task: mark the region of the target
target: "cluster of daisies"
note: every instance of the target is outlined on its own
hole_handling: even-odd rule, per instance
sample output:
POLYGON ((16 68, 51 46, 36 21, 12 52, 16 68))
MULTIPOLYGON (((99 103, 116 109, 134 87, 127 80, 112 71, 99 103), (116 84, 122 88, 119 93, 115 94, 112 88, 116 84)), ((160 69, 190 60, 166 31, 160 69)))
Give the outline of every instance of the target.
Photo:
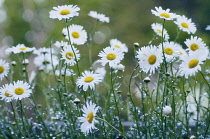
MULTIPOLYGON (((163 39, 163 43, 157 46, 151 45, 140 48, 137 52, 136 58, 138 59, 138 62, 142 71, 143 71, 150 74, 154 74, 157 69, 158 71, 158 69, 164 61, 175 64, 177 61, 177 64, 181 62, 178 69, 177 75, 179 76, 183 76, 187 79, 189 76, 193 76, 199 71, 201 71, 201 64, 208 59, 209 59, 209 51, 208 46, 204 43, 202 39, 196 36, 192 36, 184 41, 185 46, 183 47, 187 47, 187 49, 183 49, 182 45, 173 41, 169 41, 170 38, 168 34, 166 29, 163 26, 163 24, 157 23, 153 23, 151 26, 157 36, 159 36, 163 39)), ((165 20, 175 20, 174 22, 178 27, 180 31, 186 32, 189 34, 194 34, 196 31, 196 27, 194 23, 183 15, 182 16, 172 13, 171 14, 169 9, 163 10, 162 7, 155 7, 156 10, 151 10, 152 13, 157 16, 164 19, 165 20)))

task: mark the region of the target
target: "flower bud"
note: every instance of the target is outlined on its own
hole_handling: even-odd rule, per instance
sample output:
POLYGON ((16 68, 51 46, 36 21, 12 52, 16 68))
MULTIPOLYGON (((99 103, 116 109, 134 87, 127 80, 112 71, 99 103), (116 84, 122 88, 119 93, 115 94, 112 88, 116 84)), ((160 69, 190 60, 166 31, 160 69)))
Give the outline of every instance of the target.
POLYGON ((172 110, 173 109, 169 106, 165 106, 163 109, 163 111, 164 115, 168 115, 167 116, 171 114, 172 110))
POLYGON ((80 101, 77 97, 75 100, 74 98, 74 103, 77 104, 81 103, 80 102, 80 101))

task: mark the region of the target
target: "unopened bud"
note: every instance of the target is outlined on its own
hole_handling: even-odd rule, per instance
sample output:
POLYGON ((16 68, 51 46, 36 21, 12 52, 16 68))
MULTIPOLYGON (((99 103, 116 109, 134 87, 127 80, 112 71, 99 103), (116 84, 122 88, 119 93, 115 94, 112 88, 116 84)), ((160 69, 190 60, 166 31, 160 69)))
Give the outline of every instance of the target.
POLYGON ((165 106, 163 109, 163 113, 168 116, 169 115, 171 114, 172 110, 173 109, 169 106, 165 106))
POLYGON ((81 103, 80 102, 80 101, 77 97, 75 100, 74 98, 74 103, 77 104, 81 103))
POLYGON ((139 43, 136 42, 132 45, 136 48, 140 47, 139 46, 139 43))
POLYGON ((150 83, 150 78, 149 77, 145 77, 144 82, 148 83, 149 81, 150 83))

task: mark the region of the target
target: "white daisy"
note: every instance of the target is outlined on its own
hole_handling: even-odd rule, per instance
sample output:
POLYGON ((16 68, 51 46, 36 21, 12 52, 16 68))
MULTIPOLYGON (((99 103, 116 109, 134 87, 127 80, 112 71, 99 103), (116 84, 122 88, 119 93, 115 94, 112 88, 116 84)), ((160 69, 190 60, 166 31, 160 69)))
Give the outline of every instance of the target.
POLYGON ((110 42, 110 46, 121 50, 123 52, 128 52, 128 48, 127 48, 126 44, 125 44, 120 41, 116 39, 111 39, 110 42))
POLYGON ((60 70, 56 70, 55 73, 56 76, 61 76, 59 75, 63 76, 66 75, 64 76, 69 76, 74 75, 74 71, 72 69, 68 69, 67 67, 67 69, 63 68, 60 70))
POLYGON ((183 31, 189 33, 187 34, 192 34, 190 33, 194 34, 196 31, 197 30, 195 24, 190 20, 192 19, 189 19, 183 15, 181 16, 177 16, 177 20, 173 22, 178 25, 179 29, 183 31))
POLYGON ((202 39, 196 36, 194 38, 192 35, 190 39, 186 39, 186 41, 184 42, 187 46, 188 48, 186 49, 190 52, 199 50, 208 51, 208 47, 207 49, 206 45, 202 40, 202 39))
POLYGON ((95 85, 102 81, 102 78, 100 74, 93 73, 93 71, 85 71, 81 74, 83 75, 77 79, 76 83, 78 87, 79 87, 83 86, 83 90, 86 91, 89 89, 87 88, 94 89, 95 87, 95 85))
POLYGON ((56 42, 54 45, 59 48, 63 48, 64 46, 68 46, 68 42, 60 41, 61 42, 57 41, 56 42))
POLYGON ((176 18, 176 14, 172 13, 170 13, 170 9, 163 10, 161 6, 159 7, 155 7, 156 11, 155 10, 151 10, 152 14, 154 14, 154 15, 164 19, 167 20, 174 20, 172 19, 176 18))
POLYGON ((51 58, 51 54, 41 54, 34 58, 34 62, 35 66, 36 66, 40 69, 38 70, 42 70, 46 69, 48 71, 52 70, 54 65, 55 68, 59 63, 57 56, 53 55, 52 56, 51 58))
MULTIPOLYGON (((163 47, 164 51, 163 49, 166 59, 166 61, 169 62, 173 61, 175 58, 176 57, 180 56, 179 55, 179 50, 177 44, 174 42, 165 42, 163 43, 163 47)), ((161 43, 159 47, 161 47, 162 44, 161 43)))
POLYGON ((68 65, 72 66, 76 64, 76 60, 75 59, 79 60, 80 58, 79 50, 76 50, 78 49, 72 46, 72 48, 71 47, 70 45, 63 47, 63 50, 61 52, 62 58, 60 58, 65 60, 65 63, 70 64, 68 65), (73 48, 73 51, 72 49, 73 48))
POLYGON ((204 62, 207 58, 208 54, 205 52, 200 50, 195 52, 188 54, 190 55, 185 55, 181 57, 182 63, 180 65, 179 70, 180 76, 185 76, 185 78, 188 78, 189 76, 193 76, 199 71, 201 71, 201 66, 199 65, 203 64, 203 60, 204 62))
POLYGON ((177 43, 176 42, 177 46, 179 57, 181 57, 185 55, 187 55, 187 54, 186 50, 181 46, 183 45, 181 45, 177 43))
POLYGON ((121 71, 124 71, 125 67, 125 66, 121 64, 117 64, 111 67, 113 68, 113 69, 121 71))
POLYGON ((85 105, 83 105, 82 112, 83 110, 83 115, 82 117, 78 117, 79 121, 82 123, 80 129, 81 129, 81 133, 82 132, 86 135, 92 132, 92 130, 97 129, 94 124, 99 122, 95 119, 97 111, 98 111, 99 107, 95 104, 90 101, 85 103, 87 104, 85 105))
POLYGON ((204 29, 206 30, 210 30, 210 25, 206 25, 208 26, 204 29))
POLYGON ((6 76, 7 76, 8 73, 10 68, 9 65, 10 64, 4 61, 5 60, 0 59, 0 80, 4 79, 2 78, 6 76))
POLYGON ((48 54, 54 54, 55 52, 56 51, 52 48, 49 48, 44 47, 40 48, 36 50, 33 51, 33 54, 39 55, 48 54))
POLYGON ((14 53, 15 54, 23 52, 23 53, 30 52, 34 51, 36 49, 33 47, 31 48, 27 47, 23 44, 19 44, 16 46, 14 46, 11 48, 6 49, 5 52, 7 54, 14 53))
POLYGON ((70 36, 70 40, 72 44, 83 45, 87 40, 87 33, 83 28, 83 26, 73 24, 69 26, 68 31, 67 28, 64 28, 62 31, 62 32, 65 36, 65 38, 69 40, 69 34, 70 36))
POLYGON ((162 28, 163 30, 163 37, 165 41, 166 39, 166 42, 169 38, 169 36, 166 29, 163 29, 163 28, 162 24, 158 23, 153 23, 151 26, 154 31, 158 36, 162 37, 162 28))
POLYGON ((107 62, 108 64, 109 62, 109 66, 111 67, 121 62, 121 61, 124 57, 124 53, 119 49, 111 47, 107 47, 103 49, 104 50, 99 53, 99 57, 101 57, 101 59, 97 61, 101 62, 102 66, 105 66, 107 62))
POLYGON ((9 89, 8 87, 8 92, 12 94, 10 95, 12 95, 14 99, 19 100, 23 99, 24 98, 29 97, 32 92, 31 88, 30 90, 30 85, 26 82, 20 81, 18 80, 17 82, 13 82, 13 84, 9 89))
POLYGON ((95 73, 100 75, 103 80, 106 74, 106 72, 105 67, 98 67, 95 71, 95 73))
POLYGON ((90 16, 102 22, 103 22, 109 23, 110 19, 109 21, 109 17, 105 17, 105 15, 104 14, 100 14, 95 11, 91 11, 87 14, 90 16))
POLYGON ((61 5, 63 6, 53 7, 54 10, 52 10, 49 12, 50 16, 50 18, 54 19, 58 19, 60 20, 65 19, 69 19, 75 16, 77 16, 79 15, 78 11, 81 9, 79 7, 71 5, 61 5))
POLYGON ((9 90, 8 92, 9 88, 10 88, 14 85, 10 84, 7 84, 3 85, 0 89, 0 96, 1 100, 5 100, 6 102, 10 102, 13 100, 13 96, 10 92, 9 94, 9 90))
POLYGON ((144 46, 146 47, 142 47, 139 51, 138 49, 136 58, 139 60, 138 62, 140 66, 141 70, 147 73, 149 72, 150 74, 154 74, 156 69, 159 67, 163 60, 162 54, 162 50, 161 49, 156 47, 157 46, 144 46))

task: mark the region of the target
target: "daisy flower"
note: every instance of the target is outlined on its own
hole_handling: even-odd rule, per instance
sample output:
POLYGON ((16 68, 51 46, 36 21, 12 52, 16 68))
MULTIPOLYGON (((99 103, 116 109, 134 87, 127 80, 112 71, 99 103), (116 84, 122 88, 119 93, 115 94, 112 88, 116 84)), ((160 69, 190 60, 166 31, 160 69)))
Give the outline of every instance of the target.
POLYGON ((18 80, 17 82, 13 82, 13 84, 9 89, 8 87, 8 92, 11 93, 11 94, 15 100, 20 100, 24 98, 29 97, 32 92, 31 88, 30 90, 30 85, 26 82, 20 81, 18 80))
POLYGON ((46 69, 48 71, 52 70, 54 65, 55 68, 59 63, 57 56, 49 54, 41 54, 34 58, 34 62, 35 66, 36 66, 40 69, 38 70, 42 70, 46 69), (53 67, 52 65, 53 63, 53 67))
POLYGON ((65 38, 69 40, 69 34, 70 36, 70 40, 72 44, 83 45, 87 40, 87 33, 83 28, 83 26, 73 24, 69 26, 67 31, 67 28, 64 28, 62 31, 62 32, 65 36, 65 38))
POLYGON ((104 14, 100 14, 95 11, 91 11, 87 14, 90 16, 102 22, 103 22, 109 23, 110 19, 109 21, 109 17, 105 17, 105 15, 104 14))
MULTIPOLYGON (((179 50, 177 44, 174 42, 164 42, 163 45, 163 49, 165 50, 163 50, 165 54, 166 60, 168 62, 169 62, 173 61, 175 57, 179 56, 179 50)), ((161 47, 162 44, 161 43, 159 47, 161 47)))
POLYGON ((68 42, 60 41, 61 42, 57 41, 56 42, 54 45, 59 48, 63 48, 64 46, 68 46, 68 42))
POLYGON ((208 26, 204 29, 206 30, 210 30, 210 25, 206 25, 208 26))
POLYGON ((141 49, 137 51, 137 56, 135 57, 139 60, 138 62, 140 66, 141 70, 147 73, 154 74, 156 69, 159 67, 163 60, 162 53, 161 49, 151 45, 152 46, 145 46, 141 48, 141 49))
POLYGON ((75 16, 78 16, 79 15, 78 11, 81 9, 79 7, 71 5, 61 5, 63 6, 54 7, 52 8, 54 9, 49 12, 50 16, 50 18, 54 19, 58 19, 60 20, 65 19, 69 19, 75 16))
POLYGON ((48 54, 54 54, 55 52, 56 51, 52 48, 49 48, 44 47, 40 48, 36 50, 33 51, 33 54, 39 55, 48 54))
POLYGON ((163 29, 163 28, 162 24, 157 23, 153 23, 151 26, 154 31, 158 36, 162 37, 162 28, 163 30, 163 38, 167 41, 169 38, 169 36, 166 29, 163 29))
POLYGON ((181 57, 187 54, 186 50, 181 46, 183 45, 181 45, 177 43, 176 42, 177 46, 179 57, 181 57))
POLYGON ((92 130, 97 129, 94 124, 99 122, 95 119, 97 111, 98 111, 99 107, 95 104, 90 101, 85 103, 87 104, 85 105, 83 105, 82 112, 83 110, 83 114, 82 117, 78 117, 79 121, 82 123, 80 129, 81 129, 81 133, 82 132, 86 135, 92 132, 92 130))
POLYGON ((181 57, 182 63, 180 65, 179 70, 180 76, 185 76, 185 78, 188 78, 189 76, 193 76, 199 71, 201 71, 201 66, 199 65, 203 64, 203 60, 204 62, 207 58, 208 54, 205 52, 200 50, 195 52, 188 54, 190 55, 185 55, 181 57))
POLYGON ((16 46, 14 46, 11 48, 6 49, 5 52, 7 54, 14 53, 15 54, 23 52, 23 53, 30 52, 34 51, 36 49, 34 47, 32 48, 27 47, 23 44, 19 44, 16 46))
POLYGON ((83 86, 83 90, 86 91, 89 89, 87 88, 94 89, 95 87, 95 85, 102 81, 102 78, 100 74, 93 73, 93 71, 84 71, 82 74, 82 76, 78 78, 76 83, 78 87, 79 87, 83 86))
POLYGON ((192 34, 190 33, 194 34, 196 31, 197 30, 195 24, 190 20, 192 19, 189 19, 183 15, 181 16, 177 16, 177 20, 173 22, 178 25, 179 29, 183 31, 189 33, 187 34, 192 34))
POLYGON ((151 10, 152 14, 154 14, 154 15, 164 19, 167 20, 174 20, 172 19, 176 18, 176 14, 172 13, 170 13, 170 9, 163 10, 161 6, 159 7, 155 7, 155 10, 151 10))
POLYGON ((0 59, 0 79, 1 81, 3 77, 7 76, 8 73, 10 68, 9 67, 9 63, 5 62, 4 60, 0 59))
POLYGON ((67 69, 63 68, 60 70, 56 70, 55 73, 56 76, 61 76, 59 75, 65 76, 63 75, 68 76, 74 75, 74 71, 71 69, 67 69))
POLYGON ((10 92, 9 94, 9 90, 8 92, 9 88, 13 87, 12 86, 12 84, 7 84, 3 85, 0 89, 0 96, 1 100, 5 100, 6 102, 10 102, 13 100, 13 96, 10 92))
POLYGON ((110 42, 110 46, 121 50, 123 52, 128 52, 128 48, 127 48, 126 44, 125 44, 120 41, 116 39, 111 39, 110 42))
POLYGON ((209 49, 205 46, 207 45, 202 41, 202 39, 196 36, 194 38, 192 35, 190 39, 186 39, 186 41, 184 42, 187 46, 188 48, 186 49, 190 51, 189 52, 200 50, 206 51, 209 49))
POLYGON ((111 67, 121 62, 121 61, 124 57, 124 53, 119 49, 111 47, 107 47, 103 49, 104 50, 99 53, 99 57, 101 57, 101 59, 97 61, 101 62, 102 66, 105 66, 107 62, 108 64, 109 62, 109 66, 111 67))
POLYGON ((60 58, 65 60, 65 63, 70 64, 68 65, 72 66, 76 64, 76 60, 75 59, 79 60, 80 58, 79 50, 76 49, 78 48, 72 47, 71 49, 70 45, 63 47, 63 50, 61 52, 62 58, 60 58))

